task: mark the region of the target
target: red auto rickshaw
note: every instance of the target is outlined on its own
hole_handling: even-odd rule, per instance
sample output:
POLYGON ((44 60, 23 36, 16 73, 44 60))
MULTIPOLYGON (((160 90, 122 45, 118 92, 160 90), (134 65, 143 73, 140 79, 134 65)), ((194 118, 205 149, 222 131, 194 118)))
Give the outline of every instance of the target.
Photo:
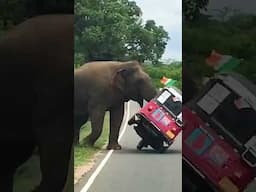
POLYGON ((244 77, 235 73, 223 73, 216 75, 208 80, 198 95, 189 102, 184 105, 182 111, 184 124, 183 131, 182 147, 183 163, 188 167, 193 170, 196 175, 199 175, 204 182, 209 184, 210 188, 219 191, 230 192, 228 191, 237 192, 244 191, 254 183, 256 160, 256 86, 244 77))
POLYGON ((135 124, 134 128, 137 133, 142 139, 137 145, 137 149, 140 150, 144 147, 150 146, 158 152, 163 152, 167 150, 171 145, 175 139, 177 135, 181 132, 182 128, 182 113, 181 115, 182 107, 182 98, 181 91, 174 87, 170 87, 168 88, 163 88, 157 96, 146 104, 146 105, 129 120, 128 124, 130 125, 135 124))

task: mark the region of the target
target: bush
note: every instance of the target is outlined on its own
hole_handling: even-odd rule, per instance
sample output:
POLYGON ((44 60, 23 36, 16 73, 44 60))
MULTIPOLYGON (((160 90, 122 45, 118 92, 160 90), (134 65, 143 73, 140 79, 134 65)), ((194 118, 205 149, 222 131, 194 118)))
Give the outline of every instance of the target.
POLYGON ((182 86, 182 67, 181 63, 177 63, 179 64, 168 64, 170 65, 161 64, 154 66, 156 65, 144 65, 144 68, 145 70, 149 75, 152 79, 155 86, 159 88, 162 87, 164 87, 164 85, 160 83, 161 78, 164 76, 178 81, 176 82, 175 86, 177 86, 180 90, 182 86))
POLYGON ((210 76, 215 72, 205 64, 205 58, 210 54, 212 49, 214 49, 218 52, 224 55, 231 55, 238 58, 244 59, 240 66, 235 69, 235 71, 244 75, 253 81, 255 79, 256 69, 256 59, 255 55, 256 49, 256 45, 255 43, 256 39, 255 35, 256 29, 256 16, 242 15, 238 15, 225 22, 221 22, 212 20, 207 22, 207 24, 199 21, 187 23, 183 26, 183 62, 185 67, 194 77, 199 83, 203 76, 210 76))

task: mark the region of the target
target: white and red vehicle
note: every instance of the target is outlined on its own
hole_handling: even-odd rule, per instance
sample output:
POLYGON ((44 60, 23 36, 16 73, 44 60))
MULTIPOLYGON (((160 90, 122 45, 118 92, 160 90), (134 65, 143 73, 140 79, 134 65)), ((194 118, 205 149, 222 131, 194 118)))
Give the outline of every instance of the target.
POLYGON ((138 112, 129 120, 129 125, 136 124, 134 128, 137 133, 142 139, 138 144, 137 149, 141 150, 143 147, 147 147, 149 145, 154 149, 159 152, 163 152, 171 146, 177 135, 181 132, 182 128, 182 113, 181 115, 182 107, 182 97, 181 92, 177 89, 173 87, 163 88, 157 96, 151 100, 138 112))
POLYGON ((244 77, 235 73, 218 74, 206 82, 204 87, 196 97, 183 106, 182 114, 184 123, 183 130, 183 141, 182 146, 183 150, 183 163, 192 170, 215 191, 234 192, 246 191, 249 187, 255 183, 256 151, 256 86, 244 77))

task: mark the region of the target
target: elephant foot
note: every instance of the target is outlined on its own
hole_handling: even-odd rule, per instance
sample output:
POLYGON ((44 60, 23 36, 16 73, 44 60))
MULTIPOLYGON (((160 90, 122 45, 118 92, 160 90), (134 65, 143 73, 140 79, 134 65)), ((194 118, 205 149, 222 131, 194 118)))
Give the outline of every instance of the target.
POLYGON ((86 146, 93 147, 95 142, 93 141, 91 141, 93 140, 89 138, 91 137, 86 137, 83 141, 83 145, 86 146))
POLYGON ((74 138, 73 142, 75 146, 79 145, 80 141, 79 143, 80 139, 80 135, 76 135, 74 138))
POLYGON ((117 144, 119 143, 116 143, 112 144, 108 144, 107 149, 108 150, 112 150, 110 149, 117 150, 121 150, 122 149, 121 145, 117 144))

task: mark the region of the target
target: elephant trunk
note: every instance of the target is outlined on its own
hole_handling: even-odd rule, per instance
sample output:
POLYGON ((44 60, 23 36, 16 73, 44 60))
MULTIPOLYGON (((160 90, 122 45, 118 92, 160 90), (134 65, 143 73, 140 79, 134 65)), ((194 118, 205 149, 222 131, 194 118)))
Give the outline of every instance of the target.
POLYGON ((140 98, 138 102, 141 108, 143 107, 144 99, 142 98, 140 98))
POLYGON ((138 101, 138 103, 139 103, 141 107, 143 107, 144 99, 148 102, 149 101, 154 98, 157 94, 157 90, 153 88, 150 88, 150 89, 143 91, 138 101))
POLYGON ((150 101, 152 99, 157 95, 157 91, 159 90, 155 89, 149 89, 151 90, 147 91, 144 97, 144 98, 146 101, 150 101))

